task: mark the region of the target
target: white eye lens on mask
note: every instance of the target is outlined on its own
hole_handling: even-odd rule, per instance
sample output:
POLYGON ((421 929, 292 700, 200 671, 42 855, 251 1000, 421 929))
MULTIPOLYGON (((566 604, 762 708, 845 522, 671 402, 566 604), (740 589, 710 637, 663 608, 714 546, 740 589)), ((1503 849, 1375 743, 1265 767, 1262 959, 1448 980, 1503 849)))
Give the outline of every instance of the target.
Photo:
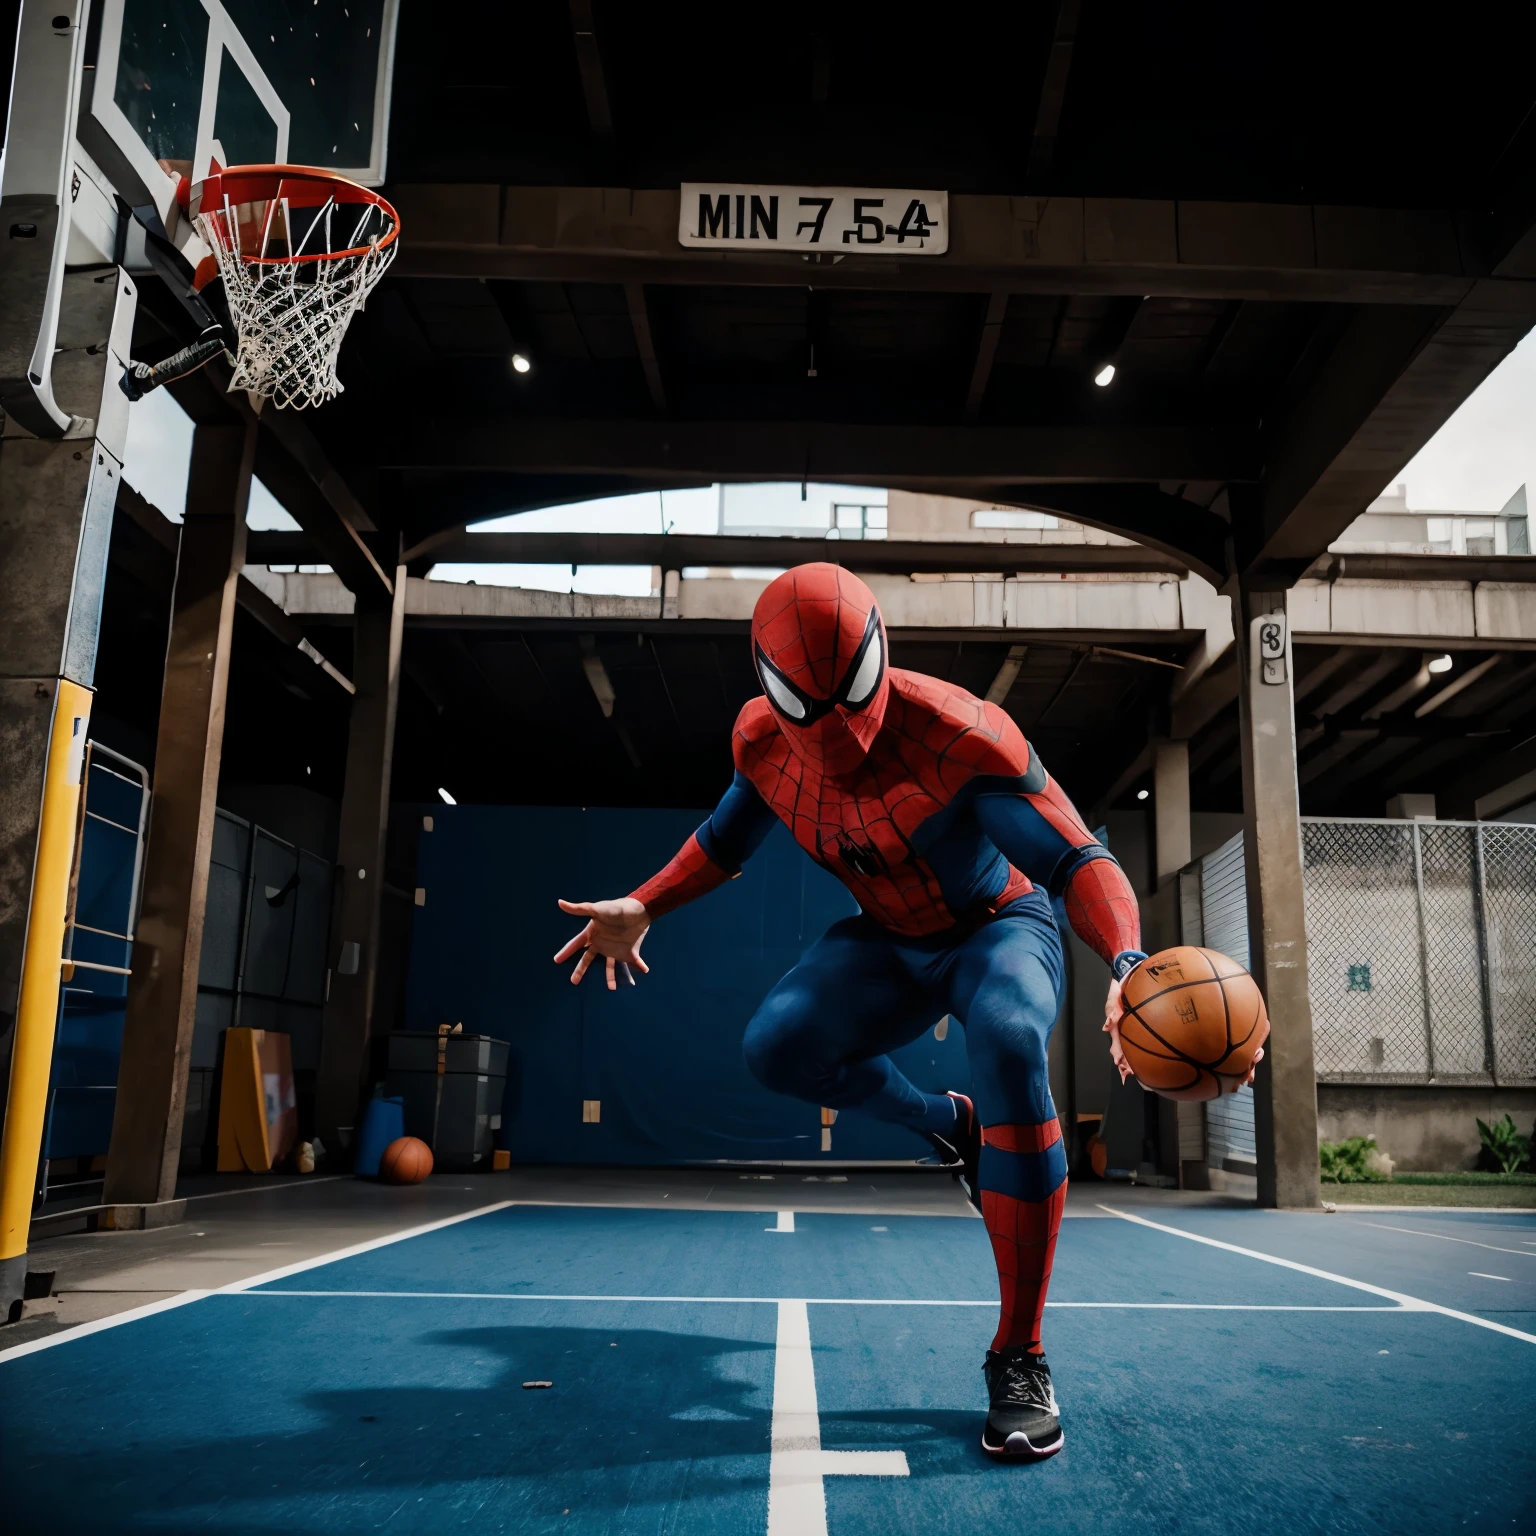
POLYGON ((880 678, 882 662, 882 636, 877 628, 871 635, 869 644, 854 676, 850 683, 846 700, 848 707, 858 709, 868 703, 880 678))
POLYGON ((774 704, 782 713, 795 720, 803 720, 807 712, 805 704, 788 689, 771 668, 765 665, 759 668, 761 680, 767 693, 774 704))

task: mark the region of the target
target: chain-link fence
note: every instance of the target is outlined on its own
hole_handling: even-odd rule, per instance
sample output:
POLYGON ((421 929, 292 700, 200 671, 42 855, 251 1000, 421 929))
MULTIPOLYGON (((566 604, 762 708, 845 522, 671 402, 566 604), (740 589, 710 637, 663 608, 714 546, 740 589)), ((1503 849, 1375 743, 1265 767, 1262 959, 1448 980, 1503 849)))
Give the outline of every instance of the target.
POLYGON ((1303 818, 1304 879, 1316 1064, 1320 1080, 1511 1083, 1536 1081, 1536 826, 1495 823, 1379 821, 1303 818))

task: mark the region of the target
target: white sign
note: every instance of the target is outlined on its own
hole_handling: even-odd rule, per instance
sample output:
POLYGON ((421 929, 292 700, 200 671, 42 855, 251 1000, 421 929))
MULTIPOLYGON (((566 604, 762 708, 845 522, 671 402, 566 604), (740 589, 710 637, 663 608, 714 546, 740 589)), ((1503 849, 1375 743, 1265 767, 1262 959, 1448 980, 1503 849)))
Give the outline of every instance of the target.
POLYGON ((1263 684, 1278 685, 1286 682, 1286 615, 1282 612, 1274 612, 1255 619, 1252 625, 1258 639, 1258 650, 1261 663, 1261 676, 1263 684))
POLYGON ((948 201, 944 191, 683 183, 678 238, 684 247, 713 249, 823 251, 835 254, 942 255, 948 248, 948 201))

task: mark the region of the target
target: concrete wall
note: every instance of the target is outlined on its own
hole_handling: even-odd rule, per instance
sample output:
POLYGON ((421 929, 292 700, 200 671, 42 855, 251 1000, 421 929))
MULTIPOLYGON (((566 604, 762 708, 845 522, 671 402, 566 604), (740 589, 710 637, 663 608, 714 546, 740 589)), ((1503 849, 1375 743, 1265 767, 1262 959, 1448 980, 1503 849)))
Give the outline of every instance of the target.
POLYGON ((997 501, 974 500, 893 490, 888 493, 888 535, 891 539, 955 541, 993 543, 1104 546, 1127 546, 1135 542, 1119 535, 1058 519, 1056 528, 1002 528, 980 529, 971 527, 971 514, 977 510, 998 508, 997 501))
POLYGON ((1318 1088, 1318 1130, 1320 1139, 1334 1141, 1356 1136, 1374 1136, 1378 1146, 1395 1160, 1400 1171, 1451 1171, 1475 1168, 1480 1144, 1475 1119, 1491 1123, 1509 1113, 1523 1133, 1530 1134, 1536 1117, 1536 1088, 1488 1088, 1432 1085, 1410 1086, 1320 1084, 1318 1088))
POLYGON ((326 859, 335 859, 340 807, 338 800, 300 786, 234 783, 220 786, 218 800, 220 807, 257 824, 278 836, 326 859))
POLYGON ((1296 637, 1400 635, 1486 641, 1528 641, 1536 637, 1536 585, 1512 583, 1418 582, 1353 579, 1334 582, 1303 580, 1287 593, 1287 611, 1296 637))

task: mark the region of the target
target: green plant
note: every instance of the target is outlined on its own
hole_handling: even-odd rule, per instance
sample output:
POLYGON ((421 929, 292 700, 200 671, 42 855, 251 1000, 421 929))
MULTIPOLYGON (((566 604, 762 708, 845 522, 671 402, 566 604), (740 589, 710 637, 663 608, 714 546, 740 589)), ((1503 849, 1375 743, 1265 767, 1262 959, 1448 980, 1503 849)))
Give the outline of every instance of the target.
POLYGON ((1383 1182, 1386 1176, 1371 1165, 1371 1155, 1376 1149, 1374 1137, 1354 1137, 1338 1142, 1323 1141, 1319 1145, 1320 1170, 1323 1180, 1340 1183, 1365 1182, 1383 1182))
POLYGON ((1503 1175, 1514 1174, 1530 1156, 1531 1138, 1518 1132, 1512 1116, 1506 1113, 1503 1119, 1490 1125, 1479 1119, 1476 1122, 1482 1147, 1503 1175))

